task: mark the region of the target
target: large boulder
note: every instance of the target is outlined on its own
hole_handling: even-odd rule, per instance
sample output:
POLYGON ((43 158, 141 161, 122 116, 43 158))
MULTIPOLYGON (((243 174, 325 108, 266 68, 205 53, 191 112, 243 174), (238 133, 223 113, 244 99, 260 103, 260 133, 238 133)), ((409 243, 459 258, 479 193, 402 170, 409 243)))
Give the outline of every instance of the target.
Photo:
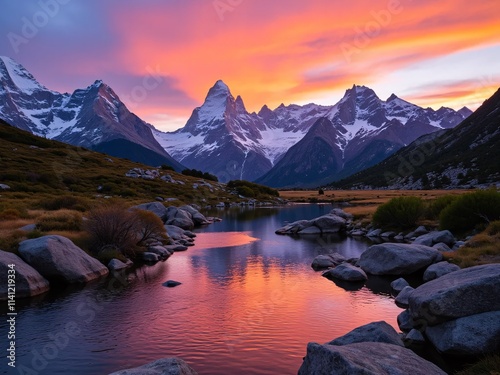
POLYGON ((307 354, 298 372, 299 375, 378 375, 382 374, 395 375, 405 375, 409 374, 418 375, 446 375, 440 368, 428 361, 420 357, 410 350, 400 346, 379 342, 363 342, 343 346, 329 345, 322 345, 315 343, 309 343, 307 347, 307 354))
POLYGON ((438 243, 444 243, 449 246, 452 246, 456 241, 456 239, 450 231, 446 230, 442 231, 437 231, 424 234, 416 238, 413 242, 413 244, 418 244, 428 246, 432 246, 438 243))
POLYGON ((63 281, 69 283, 85 283, 108 274, 108 268, 97 260, 86 253, 70 240, 64 237, 56 235, 49 235, 33 239, 22 241, 19 245, 19 252, 22 258, 45 277, 50 280, 63 281))
POLYGON ((155 361, 139 367, 122 370, 108 374, 111 375, 197 375, 197 372, 192 369, 186 362, 179 358, 166 358, 155 361))
POLYGON ((49 282, 36 270, 25 262, 15 254, 0 250, 0 301, 4 301, 8 299, 9 275, 15 275, 15 298, 22 298, 35 296, 43 293, 49 290, 49 282), (10 269, 9 265, 14 265, 14 267, 10 269))
POLYGON ((345 281, 364 281, 368 279, 366 273, 360 268, 348 263, 343 263, 323 273, 322 276, 329 278, 337 279, 345 281))
POLYGON ((319 270, 327 268, 334 267, 346 261, 346 258, 342 255, 338 253, 334 253, 326 254, 322 254, 315 257, 311 265, 311 267, 315 270, 319 270))
POLYGON ((436 325, 442 322, 481 313, 500 310, 500 268, 500 264, 488 264, 459 270, 445 275, 437 279, 428 282, 415 289, 409 297, 409 309, 414 321, 426 325, 436 325))
POLYGON ((336 233, 345 230, 346 226, 346 220, 343 218, 333 214, 329 214, 310 220, 300 220, 289 224, 277 230, 276 229, 276 234, 311 234, 332 233, 336 233))
POLYGON ((330 211, 330 214, 335 215, 342 218, 346 220, 352 220, 354 216, 350 213, 348 213, 343 210, 339 208, 335 208, 330 211))
POLYGON ((460 268, 458 265, 452 264, 446 261, 442 261, 431 265, 425 270, 423 277, 423 281, 426 282, 436 279, 445 275, 449 273, 454 272, 460 270, 460 268))
POLYGON ((190 214, 193 221, 195 225, 203 225, 210 224, 210 221, 194 207, 190 205, 187 205, 179 207, 179 209, 186 211, 190 214))
POLYGON ((195 226, 191 215, 188 211, 171 206, 167 208, 167 217, 165 223, 168 225, 173 225, 181 228, 185 230, 192 230, 195 226))
POLYGON ((325 345, 338 345, 340 346, 363 342, 382 342, 400 346, 404 346, 404 345, 399 335, 394 328, 384 321, 379 321, 366 324, 351 331, 345 335, 335 339, 325 345))
POLYGON ((441 260, 442 256, 440 252, 428 246, 408 244, 392 243, 385 243, 383 244, 373 245, 361 254, 358 264, 365 272, 376 275, 405 275, 413 273, 427 267, 432 264, 441 260))
POLYGON ((495 354, 500 352, 500 311, 493 311, 461 318, 434 326, 428 327, 425 331, 426 335, 433 345, 441 352, 448 355, 465 356, 483 356, 489 354, 495 354))
POLYGON ((158 202, 151 202, 147 203, 135 206, 134 208, 139 209, 140 209, 152 212, 159 217, 164 222, 166 221, 167 217, 167 209, 162 203, 158 202))

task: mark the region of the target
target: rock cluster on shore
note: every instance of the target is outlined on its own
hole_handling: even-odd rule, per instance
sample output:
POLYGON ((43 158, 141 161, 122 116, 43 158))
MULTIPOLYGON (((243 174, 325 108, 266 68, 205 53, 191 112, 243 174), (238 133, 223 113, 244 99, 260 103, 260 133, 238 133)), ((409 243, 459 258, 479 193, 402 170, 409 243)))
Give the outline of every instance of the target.
MULTIPOLYGON (((41 294, 49 290, 51 281, 60 284, 83 284, 107 275, 109 271, 116 272, 130 267, 134 264, 130 260, 123 262, 117 259, 111 259, 106 267, 99 261, 89 255, 67 238, 59 235, 47 235, 38 238, 22 241, 19 245, 19 251, 20 257, 14 254, 0 250, 0 300, 7 300, 7 270, 9 265, 14 264, 16 272, 16 297, 21 298, 30 297, 41 294)), ((211 224, 217 218, 206 218, 194 206, 166 207, 161 202, 151 202, 134 207, 134 209, 141 209, 153 212, 165 222, 165 229, 169 237, 170 244, 165 244, 163 240, 149 239, 146 250, 142 255, 142 260, 149 263, 153 263, 168 259, 174 252, 187 250, 189 246, 193 246, 196 234, 188 230, 200 225, 211 224)))
MULTIPOLYGON (((444 372, 403 346, 410 348, 416 345, 427 345, 447 356, 474 359, 500 352, 500 263, 461 269, 456 265, 443 261, 442 251, 456 249, 464 244, 447 231, 428 232, 423 226, 405 235, 372 228, 368 230, 356 228, 346 221, 348 234, 391 239, 398 242, 389 242, 373 245, 361 254, 359 259, 348 259, 337 253, 323 254, 316 257, 311 266, 316 270, 325 270, 322 275, 328 278, 345 282, 363 282, 372 275, 391 277, 402 276, 391 283, 396 304, 405 310, 397 317, 397 324, 403 333, 401 337, 391 326, 377 322, 358 328, 346 335, 325 344, 309 343, 306 356, 298 374, 377 374, 381 373, 402 374, 440 374, 444 372), (404 278, 408 275, 420 275, 423 284, 413 289, 404 278)), ((298 221, 278 230, 287 233, 301 233, 301 229, 313 225, 314 221, 298 221)))
POLYGON ((340 209, 336 208, 327 214, 311 220, 301 220, 288 224, 283 227, 276 230, 276 234, 289 235, 325 234, 328 233, 336 233, 345 231, 349 222, 354 218, 349 214, 340 209))
POLYGON ((192 369, 185 361, 179 358, 174 357, 170 358, 166 358, 160 359, 150 363, 143 365, 139 367, 122 370, 114 372, 108 375, 197 375, 197 372, 192 369))

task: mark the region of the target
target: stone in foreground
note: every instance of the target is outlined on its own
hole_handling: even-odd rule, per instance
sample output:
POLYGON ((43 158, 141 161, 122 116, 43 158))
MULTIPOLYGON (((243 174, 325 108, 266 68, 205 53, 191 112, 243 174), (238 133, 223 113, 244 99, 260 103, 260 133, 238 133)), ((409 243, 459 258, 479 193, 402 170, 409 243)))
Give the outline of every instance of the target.
POLYGON ((376 275, 404 275, 411 274, 427 267, 432 264, 442 260, 442 256, 440 252, 428 246, 408 244, 392 243, 385 243, 372 246, 361 254, 358 264, 365 272, 376 275))
POLYGON ((415 289, 409 297, 409 309, 413 319, 416 322, 420 321, 432 326, 446 321, 490 311, 500 311, 500 268, 500 264, 488 264, 459 270, 445 275, 437 279, 428 282, 415 289))
POLYGON ((8 265, 14 265, 13 269, 15 272, 15 298, 23 298, 35 296, 43 293, 49 290, 49 282, 36 270, 25 262, 15 254, 0 250, 0 301, 5 301, 8 297, 8 275, 13 273, 8 271, 12 269, 8 265))
POLYGON ((397 375, 447 375, 440 368, 428 361, 420 357, 410 350, 400 346, 378 342, 363 342, 343 346, 327 345, 322 345, 315 343, 309 343, 307 347, 307 354, 298 372, 299 375, 378 375, 382 374, 397 375))
POLYGON ((365 272, 360 268, 352 265, 348 263, 344 263, 326 271, 321 275, 328 278, 332 278, 345 281, 366 281, 368 278, 365 272))
POLYGON ((345 335, 333 340, 325 345, 336 345, 341 346, 363 342, 381 342, 400 346, 404 346, 404 345, 399 335, 394 328, 384 321, 379 321, 366 324, 351 331, 345 335))
POLYGON ((406 286, 409 286, 409 283, 403 278, 399 278, 393 281, 392 281, 390 285, 395 295, 399 294, 406 286))
POLYGON ((67 238, 56 235, 50 235, 22 241, 19 246, 19 252, 22 258, 42 275, 49 280, 63 281, 69 283, 85 283, 108 274, 108 268, 97 260, 86 253, 67 238))
POLYGON ((441 231, 432 232, 422 235, 416 238, 413 242, 413 244, 419 244, 427 246, 432 246, 438 243, 443 243, 451 247, 456 241, 456 239, 450 231, 445 230, 441 231))
POLYGON ((481 356, 491 354, 496 354, 500 352, 500 311, 494 311, 470 316, 443 323, 435 326, 429 327, 425 330, 426 335, 438 351, 447 355, 464 356, 481 356))
POLYGON ((179 358, 165 358, 147 364, 139 367, 114 372, 108 375, 197 375, 197 372, 192 369, 186 362, 179 358))

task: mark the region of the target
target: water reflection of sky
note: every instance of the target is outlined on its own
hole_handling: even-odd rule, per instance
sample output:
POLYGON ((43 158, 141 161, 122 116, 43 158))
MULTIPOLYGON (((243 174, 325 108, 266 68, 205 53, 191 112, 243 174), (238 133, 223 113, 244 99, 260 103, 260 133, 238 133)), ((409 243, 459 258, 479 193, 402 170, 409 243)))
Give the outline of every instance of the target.
MULTIPOLYGON (((105 279, 86 287, 52 293, 26 303, 18 317, 18 364, 30 364, 32 353, 51 343, 50 335, 59 332, 69 322, 76 322, 83 332, 71 341, 38 375, 66 375, 69 367, 74 375, 103 374, 138 365, 163 357, 176 356, 184 358, 200 375, 297 373, 308 341, 327 342, 360 325, 382 319, 396 327, 396 316, 400 311, 386 293, 388 280, 371 278, 367 284, 350 288, 339 287, 310 268, 311 261, 317 254, 337 251, 348 257, 357 256, 369 245, 365 242, 334 236, 322 238, 311 236, 301 238, 277 235, 273 232, 287 221, 312 218, 328 212, 331 208, 311 205, 279 209, 234 210, 222 212, 223 221, 197 230, 196 245, 183 252, 176 253, 166 262, 134 270, 129 276, 128 285, 112 284, 112 279, 105 279), (161 284, 168 279, 180 281, 181 285, 175 288, 166 288, 161 284), (78 312, 83 303, 84 315, 78 312), (95 316, 90 320, 92 310, 95 316)), ((6 329, 5 321, 0 321, 0 330, 6 329)))

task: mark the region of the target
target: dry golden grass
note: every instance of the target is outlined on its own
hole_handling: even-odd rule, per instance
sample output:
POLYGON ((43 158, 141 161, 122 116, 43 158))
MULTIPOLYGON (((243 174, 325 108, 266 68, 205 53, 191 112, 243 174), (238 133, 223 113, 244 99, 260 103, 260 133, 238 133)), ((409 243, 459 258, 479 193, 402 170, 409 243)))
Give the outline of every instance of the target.
MULTIPOLYGON (((344 208, 345 211, 351 213, 357 218, 363 218, 370 219, 379 206, 393 198, 403 196, 414 196, 422 198, 424 200, 434 200, 439 197, 447 195, 459 195, 475 190, 337 190, 325 191, 325 195, 319 195, 317 190, 311 191, 280 191, 280 197, 295 202, 310 202, 315 200, 333 202, 348 202, 352 205, 344 208)), ((435 226, 436 222, 432 221, 428 221, 423 224, 435 226)))

